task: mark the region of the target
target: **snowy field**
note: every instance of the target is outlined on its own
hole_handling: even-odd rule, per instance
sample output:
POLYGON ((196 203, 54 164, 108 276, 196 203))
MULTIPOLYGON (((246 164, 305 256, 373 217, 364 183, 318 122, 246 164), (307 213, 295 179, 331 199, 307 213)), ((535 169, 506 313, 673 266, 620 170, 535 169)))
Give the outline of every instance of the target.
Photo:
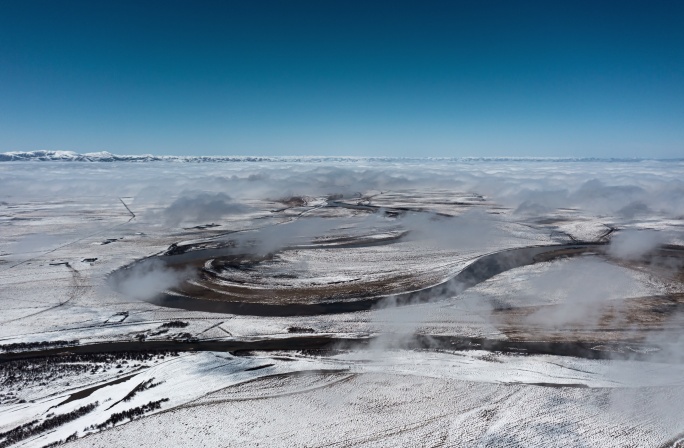
POLYGON ((684 161, 614 160, 263 158, 151 158, 40 152, 0 154, 0 447, 88 446, 317 446, 666 447, 684 443, 684 161))

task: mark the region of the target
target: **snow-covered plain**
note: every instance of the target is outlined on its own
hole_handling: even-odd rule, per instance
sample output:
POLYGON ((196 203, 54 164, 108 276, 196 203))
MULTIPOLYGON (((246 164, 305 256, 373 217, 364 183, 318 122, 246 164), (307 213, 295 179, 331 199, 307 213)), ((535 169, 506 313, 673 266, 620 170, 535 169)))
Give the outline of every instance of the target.
POLYGON ((45 446, 52 443, 85 446, 672 446, 684 435, 683 282, 681 249, 684 224, 684 162, 640 160, 539 160, 287 158, 155 158, 41 152, 2 155, 0 174, 0 446, 45 446), (483 256, 531 246, 569 247, 581 243, 596 243, 595 249, 541 258, 466 286, 451 279, 483 256), (449 348, 429 336, 479 338, 493 341, 587 343, 597 358, 449 348), (272 306, 337 304, 326 313, 211 312, 159 306, 152 303, 162 291, 210 300, 272 306), (203 351, 202 343, 273 343, 274 350, 203 351), (359 345, 331 344, 322 349, 288 348, 288 340, 359 340, 359 345), (392 295, 409 291, 427 291, 404 304, 392 295), (77 347, 103 343, 101 353, 79 354, 77 347), (382 296, 365 310, 344 307, 382 296), (109 351, 115 341, 137 351, 109 351), (26 357, 32 351, 46 349, 51 356, 26 357), (416 334, 423 336, 420 348, 412 343, 416 334))

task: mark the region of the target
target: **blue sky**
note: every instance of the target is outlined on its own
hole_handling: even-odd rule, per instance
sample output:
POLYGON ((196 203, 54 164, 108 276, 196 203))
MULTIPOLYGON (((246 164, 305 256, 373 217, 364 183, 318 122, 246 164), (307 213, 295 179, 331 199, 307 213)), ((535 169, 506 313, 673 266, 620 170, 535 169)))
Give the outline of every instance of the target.
POLYGON ((72 1, 1 0, 0 5, 0 151, 48 149, 86 152, 106 150, 121 154, 445 156, 502 156, 684 157, 684 1, 413 1, 204 1, 72 1))

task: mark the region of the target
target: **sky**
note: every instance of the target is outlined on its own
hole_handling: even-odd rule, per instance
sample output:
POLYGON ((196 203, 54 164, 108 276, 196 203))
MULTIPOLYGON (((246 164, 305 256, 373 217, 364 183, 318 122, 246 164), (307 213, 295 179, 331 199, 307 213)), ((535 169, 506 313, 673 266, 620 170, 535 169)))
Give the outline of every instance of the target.
POLYGON ((106 151, 118 154, 218 155, 316 155, 465 157, 469 156, 598 157, 684 157, 684 2, 674 1, 410 1, 302 0, 146 1, 0 0, 0 152, 41 150, 106 151))

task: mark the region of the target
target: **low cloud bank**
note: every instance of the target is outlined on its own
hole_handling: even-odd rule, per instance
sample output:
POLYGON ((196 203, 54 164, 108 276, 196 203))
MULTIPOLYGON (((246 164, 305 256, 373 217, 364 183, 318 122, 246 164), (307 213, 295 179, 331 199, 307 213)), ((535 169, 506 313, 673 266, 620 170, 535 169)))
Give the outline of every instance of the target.
POLYGON ((576 327, 595 328, 603 317, 607 305, 616 308, 614 318, 619 319, 622 299, 639 296, 647 293, 637 280, 621 268, 607 263, 596 257, 589 257, 557 263, 541 275, 533 277, 526 284, 530 302, 542 305, 539 310, 527 317, 526 321, 532 328, 537 327, 561 330, 568 326, 576 327))
POLYGON ((626 260, 634 260, 639 259, 656 249, 662 244, 666 242, 666 236, 661 232, 653 230, 635 230, 631 229, 622 231, 613 236, 608 247, 608 254, 614 257, 626 260))
POLYGON ((249 210, 247 206, 233 200, 229 195, 220 192, 216 193, 202 192, 186 192, 180 197, 173 201, 161 214, 166 225, 175 226, 182 224, 188 224, 207 223, 217 221, 227 216, 242 213, 249 210))
POLYGON ((159 259, 153 258, 135 264, 127 269, 120 270, 109 278, 109 283, 112 288, 130 299, 141 300, 148 300, 153 298, 166 290, 177 286, 192 276, 192 271, 188 270, 179 270, 170 268, 159 259))
POLYGON ((485 212, 477 211, 471 211, 456 217, 447 217, 426 213, 410 213, 398 221, 404 228, 410 232, 409 239, 438 248, 468 250, 479 249, 490 246, 497 240, 506 234, 497 227, 494 219, 485 212))
POLYGON ((206 206, 217 200, 217 214, 200 207, 194 209, 183 200, 170 208, 167 217, 172 224, 184 221, 183 211, 197 214, 198 219, 214 220, 233 212, 235 205, 251 200, 296 196, 320 196, 335 194, 351 197, 358 192, 411 190, 445 190, 477 193, 522 213, 544 213, 562 208, 573 208, 597 215, 611 215, 632 219, 648 213, 677 218, 684 215, 684 164, 673 162, 572 162, 480 161, 476 163, 440 163, 427 160, 388 164, 367 162, 363 163, 272 163, 265 165, 246 163, 175 164, 162 162, 133 164, 33 163, 7 164, 7 168, 0 176, 0 189, 5 195, 3 201, 10 205, 27 200, 50 198, 71 199, 86 195, 113 198, 112 207, 119 207, 123 217, 129 215, 118 202, 118 197, 133 198, 126 201, 139 217, 146 208, 156 208, 174 198, 192 197, 206 206), (191 195, 186 192, 204 192, 191 195))

